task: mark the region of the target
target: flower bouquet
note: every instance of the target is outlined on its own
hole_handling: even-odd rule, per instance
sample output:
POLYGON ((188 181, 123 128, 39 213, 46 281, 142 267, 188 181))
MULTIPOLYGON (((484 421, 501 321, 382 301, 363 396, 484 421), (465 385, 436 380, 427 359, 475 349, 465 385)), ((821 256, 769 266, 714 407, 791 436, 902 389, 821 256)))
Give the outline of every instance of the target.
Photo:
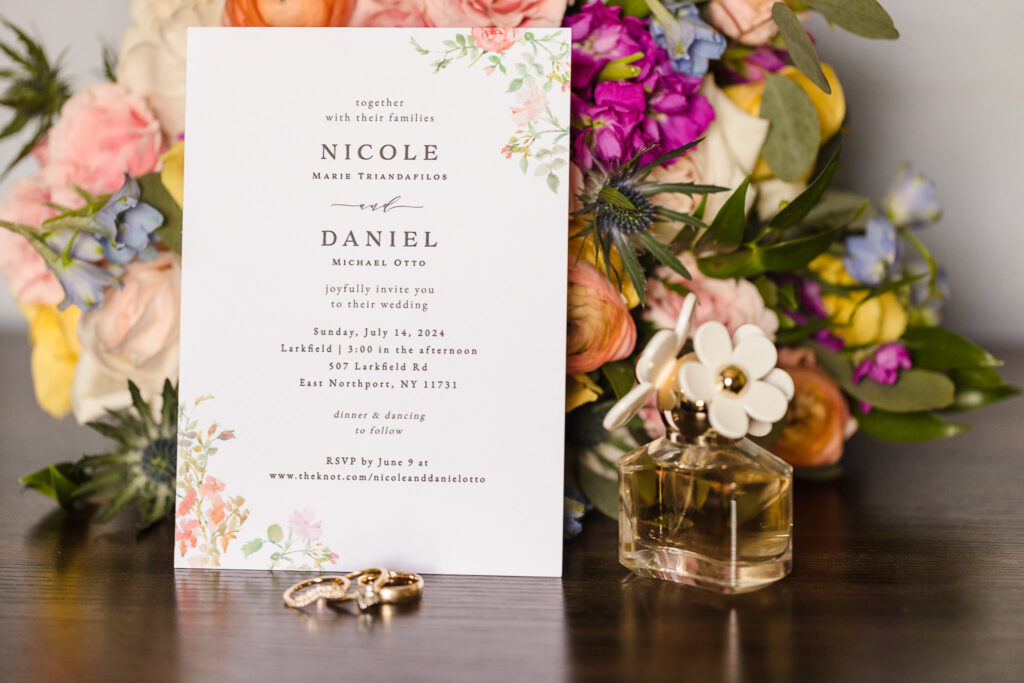
MULTIPOLYGON (((783 347, 779 361, 795 382, 795 394, 782 425, 757 437, 773 442, 772 450, 799 468, 829 468, 839 462, 845 441, 857 428, 877 438, 910 441, 950 437, 966 429, 943 414, 982 406, 1019 393, 994 370, 1001 363, 969 340, 938 325, 947 283, 920 236, 940 216, 934 184, 908 167, 900 168, 890 193, 878 202, 833 188, 846 105, 839 77, 819 56, 803 21, 816 12, 833 26, 867 38, 894 39, 899 33, 877 0, 714 0, 702 2, 518 0, 129 0, 132 20, 117 55, 105 59, 107 80, 72 93, 61 71, 37 41, 10 23, 0 46, 10 61, 2 103, 13 114, 0 138, 32 131, 11 165, 36 163, 0 204, 0 269, 28 323, 32 345, 31 365, 38 404, 56 418, 68 413, 115 442, 110 452, 45 467, 22 481, 67 507, 87 498, 104 501, 100 522, 135 504, 143 528, 192 500, 174 485, 179 425, 199 451, 183 454, 198 464, 231 432, 197 432, 177 398, 186 28, 193 26, 457 26, 474 29, 431 64, 437 70, 463 68, 484 58, 488 75, 507 78, 518 99, 508 114, 513 133, 500 153, 525 171, 546 168, 543 156, 552 144, 571 144, 566 379, 567 449, 573 483, 566 498, 568 535, 588 503, 615 514, 615 465, 621 455, 662 430, 655 405, 638 405, 639 417, 610 434, 600 426, 607 407, 630 392, 636 356, 658 329, 672 326, 688 293, 697 295, 696 322, 719 321, 730 331, 752 323, 783 347), (544 47, 543 29, 563 25, 572 29, 572 72, 551 80, 525 64, 506 65, 503 52, 520 38, 536 50, 544 47), (572 121, 550 141, 541 126, 547 87, 572 88, 572 121)), ((217 482, 195 479, 192 489, 215 491, 217 482)), ((231 500, 235 517, 245 516, 241 501, 231 500)))

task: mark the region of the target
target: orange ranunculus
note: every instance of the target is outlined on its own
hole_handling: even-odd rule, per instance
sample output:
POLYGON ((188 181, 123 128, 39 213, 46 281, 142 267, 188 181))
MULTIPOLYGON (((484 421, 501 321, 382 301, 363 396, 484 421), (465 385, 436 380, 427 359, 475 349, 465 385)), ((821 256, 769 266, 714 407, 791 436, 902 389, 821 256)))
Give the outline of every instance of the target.
POLYGON ((773 452, 794 466, 811 467, 833 465, 841 459, 845 439, 850 436, 852 423, 848 404, 838 386, 817 364, 812 351, 803 349, 781 349, 779 355, 779 366, 784 368, 792 377, 795 387, 795 394, 790 404, 787 416, 787 423, 780 437, 772 447, 773 452))
POLYGON ((622 359, 630 354, 636 342, 636 327, 627 307, 625 298, 598 268, 586 261, 570 258, 568 276, 567 359, 566 374, 575 375, 596 370, 607 362, 622 359))
POLYGON ((271 26, 309 27, 332 26, 344 26, 350 17, 355 4, 354 0, 226 0, 221 22, 226 26, 266 27, 271 26))

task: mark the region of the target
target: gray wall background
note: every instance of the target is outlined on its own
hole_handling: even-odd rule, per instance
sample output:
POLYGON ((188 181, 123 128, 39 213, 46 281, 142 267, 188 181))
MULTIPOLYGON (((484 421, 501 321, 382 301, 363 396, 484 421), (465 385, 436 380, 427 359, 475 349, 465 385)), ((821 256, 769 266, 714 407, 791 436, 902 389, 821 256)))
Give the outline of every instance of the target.
MULTIPOLYGON (((897 42, 867 41, 816 21, 811 25, 822 59, 834 65, 846 92, 849 110, 843 163, 838 185, 875 197, 883 196, 900 162, 906 160, 936 180, 945 217, 923 236, 948 271, 953 294, 945 313, 950 326, 996 345, 1024 341, 1024 309, 1017 298, 1024 290, 1024 241, 1021 237, 1021 161, 1024 145, 1020 122, 1024 116, 1024 42, 1019 38, 1024 21, 1024 4, 1016 0, 979 0, 952 12, 923 0, 883 0, 903 36, 897 42)), ((0 0, 0 14, 42 38, 51 54, 68 47, 65 63, 77 88, 101 78, 100 41, 117 43, 129 17, 123 0, 0 0)), ((0 286, 0 329, 19 330, 24 326, 6 290, 0 286)), ((17 141, 0 144, 0 161, 10 159, 20 146, 17 141)), ((0 186, 0 194, 5 193, 13 177, 33 171, 28 161, 0 186)))

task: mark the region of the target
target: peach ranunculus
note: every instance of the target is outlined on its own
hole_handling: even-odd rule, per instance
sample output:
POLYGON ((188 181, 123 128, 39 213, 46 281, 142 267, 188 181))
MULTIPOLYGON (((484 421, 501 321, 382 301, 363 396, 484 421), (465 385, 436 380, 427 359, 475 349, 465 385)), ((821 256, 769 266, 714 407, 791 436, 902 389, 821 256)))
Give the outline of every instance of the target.
POLYGON ((432 26, 453 27, 495 27, 508 28, 547 27, 554 28, 560 26, 567 6, 566 0, 423 0, 426 18, 432 26))
POLYGON ((697 267, 695 259, 689 251, 680 256, 680 260, 692 276, 692 280, 686 280, 665 266, 659 266, 655 271, 655 277, 648 278, 648 304, 643 316, 662 329, 673 329, 685 298, 683 294, 670 290, 661 280, 681 286, 695 294, 698 300, 692 325, 694 329, 707 321, 717 321, 725 325, 731 334, 744 324, 753 324, 761 328, 772 340, 778 328, 778 318, 775 312, 768 308, 756 287, 747 279, 715 279, 702 274, 697 267))
POLYGON ((428 27, 432 26, 425 14, 425 5, 423 0, 358 0, 349 23, 351 26, 372 27, 428 27))
POLYGON ((355 3, 353 0, 226 0, 222 21, 225 26, 248 27, 307 27, 344 26, 350 17, 355 3))
POLYGON ((795 386, 795 393, 788 410, 786 424, 779 438, 772 447, 773 452, 794 466, 817 467, 836 464, 842 456, 844 443, 856 429, 856 421, 851 418, 848 403, 836 383, 819 367, 811 350, 806 348, 785 348, 779 350, 779 366, 786 370, 792 378, 795 386))
POLYGON ((627 357, 632 351, 636 341, 636 326, 627 308, 625 298, 603 273, 589 262, 570 258, 568 272, 567 361, 566 371, 570 376, 596 370, 606 363, 627 357))
POLYGON ((138 386, 143 396, 158 410, 164 379, 176 381, 178 373, 178 357, 180 298, 180 257, 175 253, 165 252, 151 262, 134 261, 126 267, 122 289, 108 289, 103 305, 95 311, 83 315, 79 325, 78 334, 82 349, 72 388, 72 405, 76 419, 83 423, 103 415, 105 409, 120 410, 132 405, 126 382, 130 379, 138 386))
POLYGON ((160 125, 144 100, 115 83, 99 83, 84 88, 69 99, 62 109, 60 118, 48 134, 47 161, 42 173, 47 183, 55 187, 76 185, 96 194, 115 192, 123 184, 125 172, 135 177, 155 171, 164 148, 160 125))
POLYGON ((160 122, 165 142, 173 144, 184 131, 186 59, 186 34, 189 27, 220 26, 224 0, 128 0, 131 22, 123 35, 117 68, 117 82, 134 94, 145 99, 160 122))
POLYGON ((502 52, 513 46, 519 38, 522 32, 520 29, 508 28, 485 28, 479 27, 472 29, 471 33, 475 43, 478 47, 486 51, 495 52, 502 52))
POLYGON ((513 120, 517 126, 525 126, 539 117, 548 105, 548 101, 544 92, 538 87, 535 86, 530 89, 520 91, 516 105, 510 107, 513 120))
POLYGON ((766 45, 776 34, 779 29, 772 18, 772 8, 775 3, 783 0, 713 0, 708 7, 712 24, 728 36, 746 45, 766 45))

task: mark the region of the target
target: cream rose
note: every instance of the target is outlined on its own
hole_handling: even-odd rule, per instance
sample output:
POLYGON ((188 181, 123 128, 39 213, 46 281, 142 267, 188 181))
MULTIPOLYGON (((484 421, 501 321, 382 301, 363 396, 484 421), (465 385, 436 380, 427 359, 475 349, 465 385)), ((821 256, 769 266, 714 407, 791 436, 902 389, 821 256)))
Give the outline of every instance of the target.
POLYGON ((186 29, 193 26, 220 26, 224 0, 129 0, 132 21, 123 37, 117 71, 117 81, 130 91, 146 99, 160 121, 166 143, 172 143, 184 132, 186 48, 186 29))
POLYGON ((105 409, 120 410, 132 405, 126 382, 130 379, 138 385, 144 398, 155 402, 154 409, 158 409, 164 379, 177 380, 179 366, 180 258, 177 254, 166 252, 150 263, 137 261, 127 266, 122 289, 109 288, 102 306, 93 312, 82 315, 77 332, 82 349, 72 388, 72 406, 75 417, 81 423, 103 416, 105 409))

